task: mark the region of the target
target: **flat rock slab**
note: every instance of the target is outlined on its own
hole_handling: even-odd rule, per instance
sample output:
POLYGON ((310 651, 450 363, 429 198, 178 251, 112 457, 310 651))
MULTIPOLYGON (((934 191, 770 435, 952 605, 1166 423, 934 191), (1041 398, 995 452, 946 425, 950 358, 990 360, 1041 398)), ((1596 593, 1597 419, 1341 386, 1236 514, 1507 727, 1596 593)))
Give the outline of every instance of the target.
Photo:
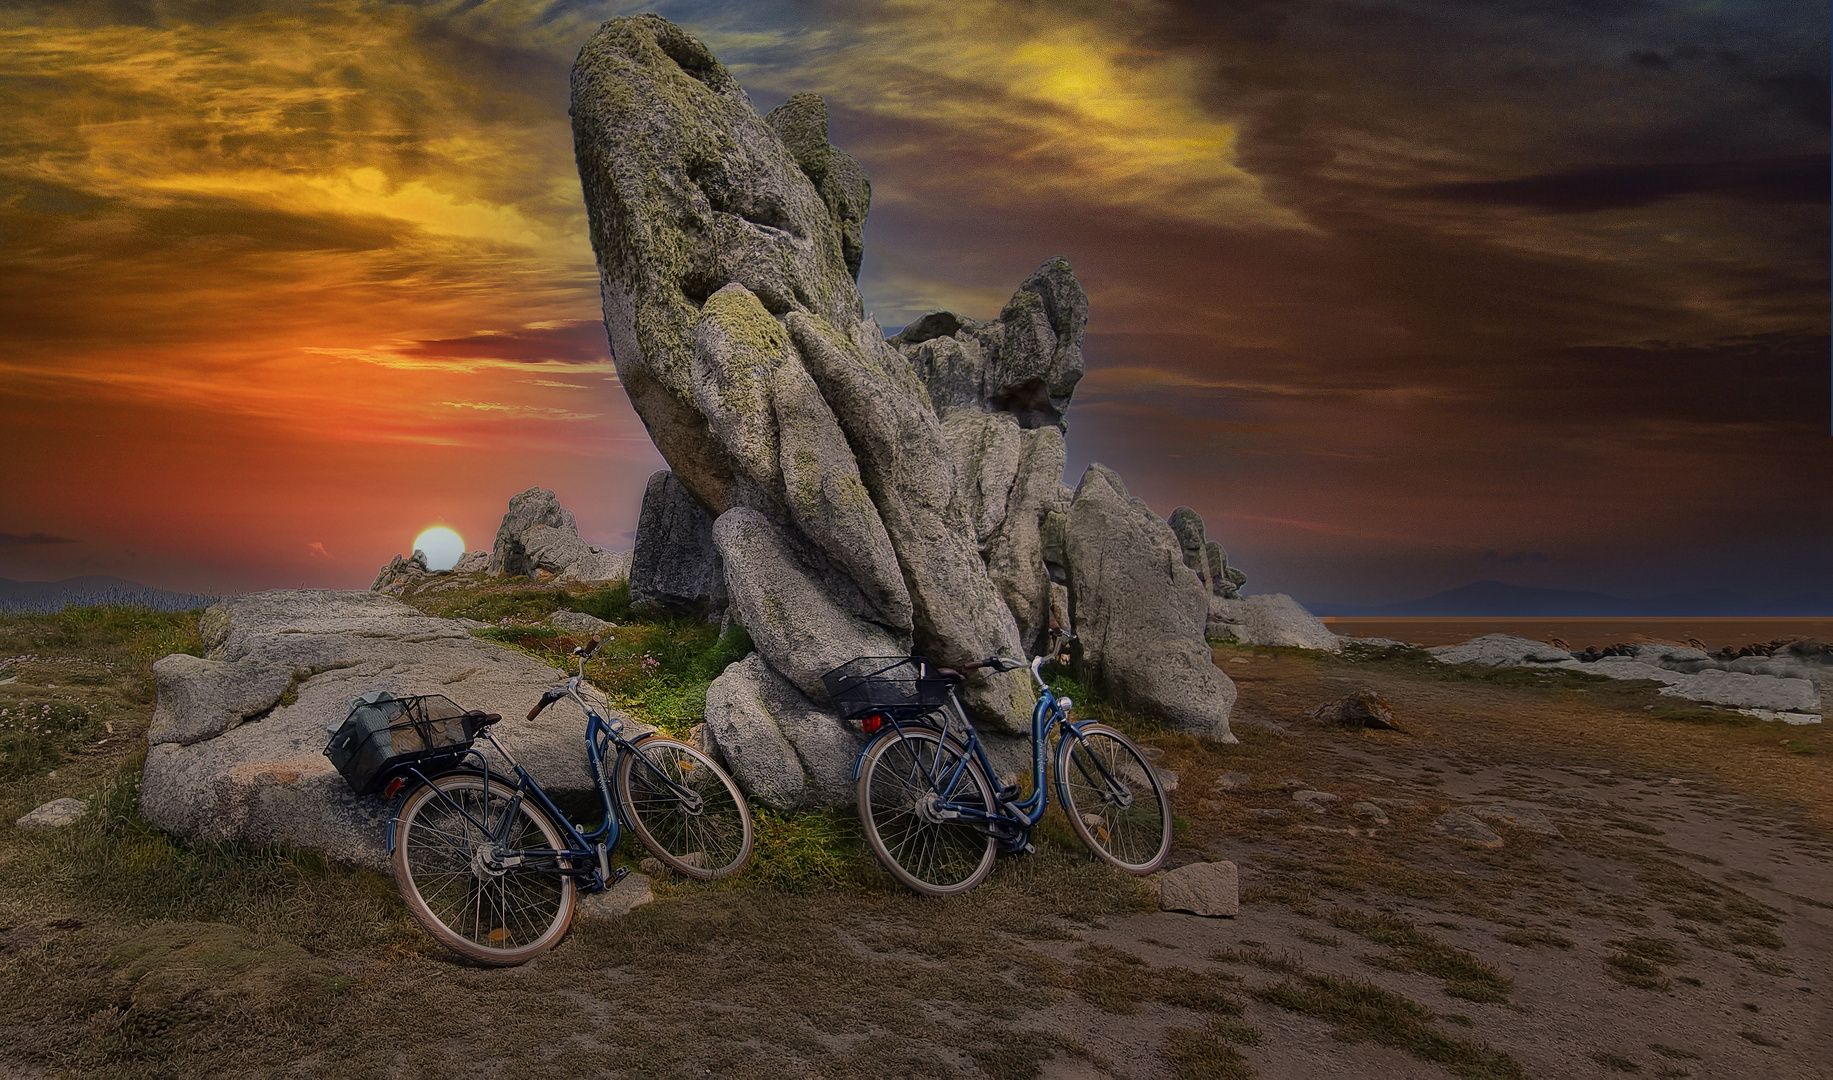
POLYGON ((1494 805, 1474 809, 1473 813, 1480 818, 1501 823, 1518 829, 1556 837, 1561 835, 1555 824, 1539 808, 1518 806, 1494 805))
POLYGON ((1388 816, 1381 807, 1370 801, 1360 801, 1351 805, 1350 812, 1358 817, 1364 818, 1376 824, 1386 824, 1389 820, 1388 816))
POLYGON ((1555 664, 1573 661, 1569 652, 1539 641, 1502 634, 1490 634, 1477 637, 1459 646, 1434 647, 1426 650, 1442 662, 1491 666, 1519 666, 1533 664, 1555 664))
POLYGON ((1239 914, 1239 878, 1237 864, 1227 861, 1188 864, 1166 872, 1159 885, 1159 905, 1161 910, 1189 913, 1207 917, 1232 917, 1239 914))
MULTIPOLYGON (((338 859, 384 870, 384 832, 394 807, 378 795, 357 797, 323 754, 330 729, 345 720, 353 697, 376 689, 404 695, 442 693, 460 706, 503 715, 491 733, 552 792, 587 792, 593 787, 585 766, 583 716, 569 703, 556 704, 532 724, 521 719, 542 692, 564 680, 564 673, 525 654, 471 635, 468 621, 431 618, 391 597, 374 593, 301 590, 249 594, 209 608, 201 621, 208 657, 154 665, 158 700, 142 784, 142 813, 150 822, 191 841, 229 840, 318 850, 338 859), (249 718, 196 714, 234 696, 213 692, 208 681, 235 679, 244 671, 287 670, 294 699, 282 705, 280 692, 249 718)), ((490 750, 493 769, 508 766, 490 750)))
POLYGON ((650 877, 644 874, 632 872, 622 880, 603 892, 579 895, 577 908, 581 914, 590 918, 605 920, 621 919, 636 908, 654 901, 650 877))
POLYGON ((72 798, 61 798, 41 805, 16 820, 16 827, 28 830, 50 830, 66 827, 81 819, 88 812, 88 803, 72 798))
POLYGON ((1468 814, 1451 810, 1443 814, 1434 822, 1433 830, 1457 839, 1492 849, 1503 847, 1504 842, 1498 834, 1481 820, 1468 814))
POLYGON ((1210 638, 1235 640, 1247 644, 1304 648, 1323 651, 1336 652, 1342 648, 1343 640, 1287 594, 1270 594, 1232 599, 1212 595, 1208 600, 1206 633, 1210 638))
POLYGON ((1217 779, 1214 786, 1221 791, 1233 791, 1249 786, 1252 778, 1247 774, 1235 773, 1229 773, 1222 776, 1217 779))

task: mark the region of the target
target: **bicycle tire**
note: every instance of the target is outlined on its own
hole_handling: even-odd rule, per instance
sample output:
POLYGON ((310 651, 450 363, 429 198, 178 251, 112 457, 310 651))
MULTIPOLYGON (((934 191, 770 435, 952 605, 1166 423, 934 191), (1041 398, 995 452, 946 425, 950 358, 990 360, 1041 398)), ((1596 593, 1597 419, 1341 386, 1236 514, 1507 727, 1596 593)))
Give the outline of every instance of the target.
MULTIPOLYGON (((496 831, 516 792, 509 785, 468 772, 454 772, 435 778, 408 795, 395 819, 391 868, 398 888, 411 914, 434 938, 466 959, 487 966, 514 966, 525 962, 554 946, 568 931, 577 905, 574 879, 558 871, 571 865, 565 858, 551 860, 546 866, 499 867, 489 859, 492 838, 479 830, 478 823, 496 831)), ((506 849, 538 847, 559 852, 568 849, 561 830, 542 808, 524 799, 504 838, 506 849)))
POLYGON ((996 854, 996 840, 982 829, 959 821, 937 820, 924 810, 944 795, 930 778, 954 770, 956 762, 966 762, 956 788, 946 801, 994 806, 994 790, 981 768, 958 742, 926 729, 910 728, 877 741, 867 750, 856 786, 858 810, 866 837, 877 858, 901 884, 930 897, 960 894, 977 886, 991 870, 996 854), (964 799, 958 785, 964 783, 970 788, 964 799))
POLYGON ((747 802, 735 782, 711 757, 688 744, 662 736, 650 736, 620 756, 616 770, 618 798, 625 819, 641 843, 663 864, 685 876, 706 881, 723 877, 740 869, 748 860, 753 844, 753 829, 747 802), (674 789, 658 780, 657 773, 699 795, 700 808, 687 807, 674 789))
POLYGON ((1121 733, 1105 725, 1093 724, 1082 727, 1079 735, 1066 729, 1057 748, 1055 768, 1059 797, 1073 831, 1098 858, 1128 873, 1142 876, 1156 871, 1169 853, 1173 828, 1169 796, 1143 752, 1121 733))

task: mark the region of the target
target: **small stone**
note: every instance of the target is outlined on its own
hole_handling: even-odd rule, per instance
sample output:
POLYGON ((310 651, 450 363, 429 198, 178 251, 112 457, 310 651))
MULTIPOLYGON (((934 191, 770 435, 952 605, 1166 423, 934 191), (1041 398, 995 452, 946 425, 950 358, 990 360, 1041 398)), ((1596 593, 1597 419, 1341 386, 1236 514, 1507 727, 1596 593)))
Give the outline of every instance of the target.
POLYGON ((1250 662, 1248 658, 1242 657, 1233 657, 1227 662, 1235 664, 1245 664, 1250 662))
POLYGON ((1176 791, 1178 786, 1178 773, 1172 770, 1160 769, 1154 769, 1164 790, 1168 794, 1176 791))
MULTIPOLYGON (((629 914, 635 908, 655 901, 650 877, 642 873, 630 873, 621 881, 599 893, 581 894, 578 899, 578 908, 582 914, 599 919, 617 919, 629 914)), ((650 857, 645 863, 656 861, 650 857)))
POLYGON ((87 814, 88 806, 86 802, 72 798, 61 798, 41 805, 16 820, 16 827, 28 830, 48 830, 62 828, 75 823, 87 814))
POLYGON ((1381 807, 1370 801, 1360 801, 1351 805, 1350 810, 1353 815, 1367 819, 1376 824, 1387 824, 1390 820, 1381 807))
POLYGON ((557 629, 578 635, 600 635, 615 629, 615 624, 597 618, 586 613, 560 609, 549 616, 548 622, 557 629))
POLYGON ((1434 830, 1454 838, 1492 849, 1503 847, 1503 839, 1484 823, 1471 815, 1455 811, 1450 811, 1439 816, 1434 825, 1434 830))
POLYGON ((638 867, 641 873, 651 878, 659 876, 668 870, 661 862, 653 856, 648 856, 639 861, 638 867))
POLYGON ((1401 730, 1391 706, 1381 695, 1372 690, 1363 689, 1314 708, 1309 715, 1314 719, 1341 726, 1396 730, 1401 730))
POLYGON ((1201 799, 1199 803, 1202 809, 1211 812, 1219 812, 1223 810, 1224 804, 1217 800, 1209 799, 1201 799))
POLYGON ((1191 863, 1166 872, 1159 885, 1159 905, 1161 910, 1184 912, 1206 917, 1232 917, 1239 914, 1239 894, 1238 869, 1232 861, 1191 863))
POLYGON ((1292 793, 1292 800, 1304 804, 1319 804, 1340 801, 1340 796, 1333 793, 1307 789, 1302 789, 1292 793))
POLYGON ((1247 787, 1251 782, 1251 778, 1248 774, 1230 773, 1222 776, 1217 779, 1214 786, 1220 791, 1232 791, 1247 787))
POLYGON ((1377 806, 1391 809, 1416 807, 1420 805, 1418 801, 1413 799, 1393 797, 1377 797, 1367 800, 1377 806))
POLYGON ((1289 790, 1300 789, 1304 789, 1309 786, 1307 782, 1299 779, 1291 778, 1287 778, 1281 782, 1281 787, 1289 790))
POLYGON ((1558 829, 1542 810, 1532 807, 1495 805, 1474 809, 1474 814, 1479 817, 1528 831, 1556 837, 1561 835, 1558 829))
POLYGON ((1247 811, 1253 817, 1269 820, 1283 818, 1285 815, 1285 810, 1276 808, 1252 808, 1247 811))
POLYGON ((1163 755, 1163 749, 1155 746, 1141 746, 1140 749, 1148 762, 1155 762, 1163 755))

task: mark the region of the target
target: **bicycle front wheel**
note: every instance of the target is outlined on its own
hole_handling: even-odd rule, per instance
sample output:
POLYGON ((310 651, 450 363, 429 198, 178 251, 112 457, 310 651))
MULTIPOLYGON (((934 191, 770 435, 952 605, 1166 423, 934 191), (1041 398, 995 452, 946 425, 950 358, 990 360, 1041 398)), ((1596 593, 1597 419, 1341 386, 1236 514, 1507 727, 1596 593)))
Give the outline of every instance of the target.
POLYGON ((688 877, 707 880, 728 876, 744 865, 752 849, 753 831, 747 803, 734 780, 707 755, 682 741, 652 735, 621 755, 617 765, 616 782, 622 813, 640 842, 668 867, 688 877))
POLYGON ((1075 731, 1066 730, 1059 744, 1055 764, 1059 794, 1072 829, 1097 857, 1129 873, 1146 876, 1158 868, 1169 852, 1173 828, 1170 800, 1155 772, 1139 748, 1118 731, 1104 725, 1092 724, 1075 731))
POLYGON ((992 788, 982 770, 955 741, 918 727, 876 741, 867 751, 856 788, 859 813, 868 842, 879 859, 897 880, 919 893, 940 897, 972 890, 989 873, 996 855, 996 843, 981 820, 950 817, 949 804, 988 811, 995 807, 992 788))
POLYGON ((468 960, 495 967, 521 964, 555 945, 565 935, 575 911, 576 889, 573 879, 559 871, 570 864, 555 855, 523 855, 527 850, 566 851, 561 830, 541 808, 527 801, 514 805, 514 788, 472 773, 453 773, 435 778, 408 795, 394 823, 391 869, 402 896, 414 918, 435 938, 468 960))

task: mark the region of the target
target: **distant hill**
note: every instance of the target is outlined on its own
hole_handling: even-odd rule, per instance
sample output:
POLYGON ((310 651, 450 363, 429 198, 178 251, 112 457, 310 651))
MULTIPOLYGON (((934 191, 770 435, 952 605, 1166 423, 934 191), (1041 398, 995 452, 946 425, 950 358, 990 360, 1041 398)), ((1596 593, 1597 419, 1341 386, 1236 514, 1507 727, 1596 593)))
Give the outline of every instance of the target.
POLYGON ((1672 594, 1646 599, 1625 599, 1601 593, 1517 586, 1485 580, 1416 600, 1381 606, 1364 606, 1319 602, 1304 605, 1315 615, 1359 617, 1833 617, 1833 596, 1806 594, 1780 601, 1760 602, 1721 589, 1672 594))
POLYGON ((0 612, 54 613, 68 606, 91 606, 114 605, 143 607, 163 611, 181 611, 205 607, 215 602, 219 597, 172 592, 109 576, 88 575, 51 582, 14 581, 0 577, 0 612))

